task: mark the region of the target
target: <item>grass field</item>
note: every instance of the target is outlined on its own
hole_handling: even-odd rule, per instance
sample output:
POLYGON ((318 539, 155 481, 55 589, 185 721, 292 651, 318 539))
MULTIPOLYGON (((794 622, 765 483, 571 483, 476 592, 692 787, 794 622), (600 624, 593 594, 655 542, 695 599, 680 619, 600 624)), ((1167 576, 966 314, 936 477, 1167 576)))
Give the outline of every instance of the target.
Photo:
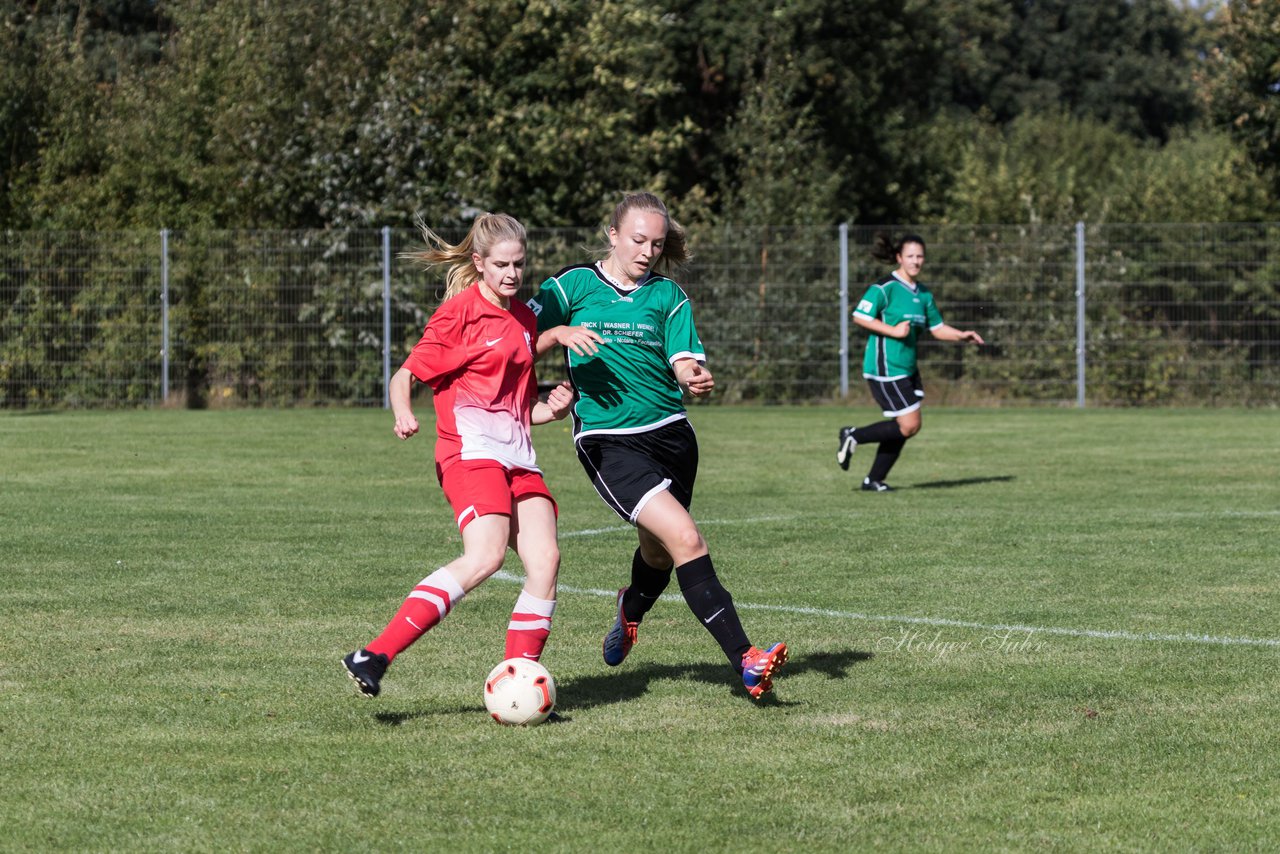
POLYGON ((793 657, 766 703, 750 703, 715 646, 677 598, 656 607, 623 667, 606 669, 598 651, 635 538, 590 492, 562 423, 537 429, 540 459, 561 505, 562 591, 545 662, 558 679, 560 723, 524 730, 499 727, 483 714, 479 682, 501 655, 506 620, 519 588, 515 558, 395 664, 375 701, 358 698, 337 659, 378 632, 414 582, 456 554, 459 540, 432 473, 430 437, 399 444, 383 411, 181 411, 0 415, 0 828, 2 850, 441 850, 445 851, 1274 850, 1280 847, 1280 757, 1274 745, 1280 687, 1280 413, 1273 411, 932 410, 890 479, 900 490, 883 496, 854 491, 871 455, 862 449, 846 474, 833 463, 836 428, 877 415, 864 408, 702 408, 693 413, 704 456, 694 508, 754 643, 786 640, 793 657))

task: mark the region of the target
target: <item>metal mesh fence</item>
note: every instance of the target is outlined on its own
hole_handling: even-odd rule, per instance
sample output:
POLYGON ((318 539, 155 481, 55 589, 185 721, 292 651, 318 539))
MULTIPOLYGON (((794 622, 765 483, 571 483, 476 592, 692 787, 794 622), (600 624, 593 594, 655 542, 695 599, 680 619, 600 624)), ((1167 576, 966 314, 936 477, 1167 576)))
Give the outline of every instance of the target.
MULTIPOLYGON (((0 407, 183 405, 383 405, 386 372, 399 366, 440 298, 441 282, 399 255, 421 244, 413 229, 352 231, 29 232, 0 234, 0 407)), ((948 324, 980 331, 989 345, 976 348, 921 339, 921 366, 931 399, 959 403, 1218 404, 1277 405, 1280 399, 1280 223, 1178 225, 1018 226, 939 225, 915 227, 929 241, 924 275, 948 324)), ((847 392, 862 400, 861 355, 866 335, 856 328, 842 339, 841 265, 846 262, 848 305, 889 269, 867 253, 875 228, 850 227, 843 259, 839 229, 834 228, 722 228, 691 231, 694 262, 678 277, 689 294, 718 386, 713 401, 791 403, 832 400, 847 392)), ((604 244, 601 229, 530 229, 528 289, 567 264, 586 260, 604 244)), ((539 369, 544 379, 556 378, 562 367, 552 358, 539 369)))
POLYGON ((156 235, 134 233, 31 232, 0 234, 0 405, 9 408, 57 404, 70 406, 151 404, 161 400, 160 260, 156 235))
POLYGON ((272 232, 175 232, 170 243, 171 350, 177 388, 190 405, 230 403, 258 405, 293 405, 309 403, 381 404, 383 328, 383 253, 380 233, 272 232))
POLYGON ((1195 402, 1212 403, 1280 403, 1280 227, 1276 224, 1231 224, 1227 225, 1114 225, 1095 228, 1097 248, 1090 251, 1087 352, 1090 381, 1098 385, 1104 400, 1131 403, 1195 402))

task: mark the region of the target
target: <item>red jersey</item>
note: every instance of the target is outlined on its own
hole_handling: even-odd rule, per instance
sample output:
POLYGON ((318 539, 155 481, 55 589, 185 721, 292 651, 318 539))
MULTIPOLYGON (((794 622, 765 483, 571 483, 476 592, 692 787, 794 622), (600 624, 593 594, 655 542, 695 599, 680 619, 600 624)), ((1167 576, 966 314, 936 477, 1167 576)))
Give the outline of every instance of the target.
POLYGON ((436 462, 443 469, 456 460, 490 459, 509 467, 538 471, 530 433, 531 411, 538 394, 533 366, 537 317, 522 301, 512 300, 508 311, 489 302, 475 283, 437 307, 403 367, 432 388, 437 427, 436 462))

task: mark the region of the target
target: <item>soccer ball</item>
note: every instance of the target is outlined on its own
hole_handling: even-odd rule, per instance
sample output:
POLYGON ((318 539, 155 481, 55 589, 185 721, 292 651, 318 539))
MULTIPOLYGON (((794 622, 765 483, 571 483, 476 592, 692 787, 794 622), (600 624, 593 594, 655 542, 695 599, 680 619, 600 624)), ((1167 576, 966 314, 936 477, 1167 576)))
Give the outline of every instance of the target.
POLYGON ((545 721, 552 711, 555 701, 555 684, 551 675, 544 666, 535 661, 522 658, 512 658, 499 663, 488 675, 484 684, 484 700, 486 708, 494 719, 502 724, 514 726, 535 725, 545 721))

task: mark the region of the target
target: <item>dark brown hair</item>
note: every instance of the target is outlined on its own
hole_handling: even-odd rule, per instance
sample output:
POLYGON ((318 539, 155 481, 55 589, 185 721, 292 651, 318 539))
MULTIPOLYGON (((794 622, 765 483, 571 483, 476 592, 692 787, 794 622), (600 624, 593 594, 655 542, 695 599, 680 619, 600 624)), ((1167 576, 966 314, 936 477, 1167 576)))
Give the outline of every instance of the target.
POLYGON ((914 233, 903 233, 895 237, 884 231, 877 231, 874 236, 870 252, 873 258, 888 263, 894 263, 906 244, 915 243, 924 248, 926 243, 922 237, 914 233))

